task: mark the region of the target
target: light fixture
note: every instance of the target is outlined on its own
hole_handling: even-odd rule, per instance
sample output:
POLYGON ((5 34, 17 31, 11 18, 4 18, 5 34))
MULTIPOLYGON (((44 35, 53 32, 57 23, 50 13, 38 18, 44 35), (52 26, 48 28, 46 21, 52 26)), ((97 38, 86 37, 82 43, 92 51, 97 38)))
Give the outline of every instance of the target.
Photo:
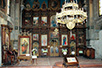
POLYGON ((86 11, 85 13, 83 9, 79 9, 79 7, 77 3, 77 0, 76 0, 76 4, 74 1, 69 3, 66 3, 66 0, 65 0, 65 4, 62 6, 61 11, 59 14, 57 11, 56 15, 56 18, 57 22, 62 24, 66 24, 67 28, 69 29, 73 29, 74 28, 76 23, 81 23, 87 18, 87 14, 86 11))

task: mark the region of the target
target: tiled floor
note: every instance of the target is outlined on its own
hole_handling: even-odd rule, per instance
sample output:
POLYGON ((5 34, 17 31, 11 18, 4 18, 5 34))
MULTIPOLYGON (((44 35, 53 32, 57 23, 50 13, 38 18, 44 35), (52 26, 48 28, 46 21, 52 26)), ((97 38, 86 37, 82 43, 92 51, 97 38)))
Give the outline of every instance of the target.
MULTIPOLYGON (((33 65, 31 62, 32 61, 22 61, 18 64, 12 65, 5 68, 18 68, 16 67, 23 68, 21 67, 28 68, 26 67, 35 68, 53 68, 53 66, 54 66, 56 62, 63 62, 63 58, 61 57, 48 57, 44 58, 38 58, 37 61, 38 64, 34 63, 33 65)), ((102 68, 102 60, 100 59, 90 59, 82 57, 77 57, 79 61, 79 64, 81 68, 102 68)), ((2 68, 4 68, 3 66, 2 68)))

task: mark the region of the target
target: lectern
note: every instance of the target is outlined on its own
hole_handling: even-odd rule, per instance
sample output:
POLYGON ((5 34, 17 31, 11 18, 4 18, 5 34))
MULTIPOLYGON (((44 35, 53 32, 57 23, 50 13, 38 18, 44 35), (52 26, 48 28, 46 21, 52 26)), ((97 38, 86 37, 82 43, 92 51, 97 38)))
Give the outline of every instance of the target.
POLYGON ((75 68, 75 66, 79 68, 80 68, 78 60, 76 56, 68 56, 64 57, 64 59, 63 66, 67 68, 68 67, 74 66, 75 68))

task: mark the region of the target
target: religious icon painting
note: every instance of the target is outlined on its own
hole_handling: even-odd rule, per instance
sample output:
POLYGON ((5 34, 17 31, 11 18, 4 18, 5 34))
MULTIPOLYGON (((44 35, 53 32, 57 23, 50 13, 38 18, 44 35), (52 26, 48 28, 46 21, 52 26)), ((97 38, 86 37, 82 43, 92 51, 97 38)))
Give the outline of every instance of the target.
POLYGON ((59 53, 59 51, 58 47, 55 47, 55 52, 58 53, 59 53))
POLYGON ((72 40, 76 40, 75 34, 71 34, 73 35, 70 35, 70 39, 72 40))
POLYGON ((38 48, 39 46, 39 42, 34 42, 33 45, 32 49, 33 48, 38 48))
POLYGON ((42 48, 41 51, 42 56, 46 56, 48 52, 48 49, 44 48, 42 48))
POLYGON ((38 51, 39 43, 38 42, 34 42, 32 48, 33 49, 35 50, 35 55, 37 55, 38 57, 39 53, 38 54, 39 49, 38 51))
POLYGON ((53 32, 55 31, 51 32, 50 33, 50 38, 59 38, 59 32, 53 32))
POLYGON ((68 40, 67 35, 62 35, 61 39, 62 37, 62 46, 64 46, 68 45, 68 40))
POLYGON ((73 41, 70 41, 70 47, 71 51, 76 51, 76 44, 75 40, 71 40, 73 41))
POLYGON ((51 27, 57 27, 58 25, 56 21, 56 16, 54 14, 53 17, 52 15, 50 19, 51 23, 51 27))
POLYGON ((19 36, 19 50, 18 48, 19 55, 23 55, 30 54, 30 45, 31 47, 30 42, 30 36, 19 36))
POLYGON ((33 17, 33 24, 35 27, 38 23, 39 19, 39 17, 33 17))
POLYGON ((25 24, 30 24, 30 17, 26 17, 28 18, 25 18, 25 23, 23 24, 27 25, 25 24))
POLYGON ((42 17, 41 20, 41 24, 44 26, 46 26, 47 22, 47 17, 42 17))
POLYGON ((41 45, 43 46, 47 46, 47 35, 41 35, 41 45))
POLYGON ((50 53, 54 53, 54 47, 52 45, 50 48, 50 53))
POLYGON ((33 34, 33 40, 37 40, 38 42, 39 38, 39 35, 37 34, 33 34))

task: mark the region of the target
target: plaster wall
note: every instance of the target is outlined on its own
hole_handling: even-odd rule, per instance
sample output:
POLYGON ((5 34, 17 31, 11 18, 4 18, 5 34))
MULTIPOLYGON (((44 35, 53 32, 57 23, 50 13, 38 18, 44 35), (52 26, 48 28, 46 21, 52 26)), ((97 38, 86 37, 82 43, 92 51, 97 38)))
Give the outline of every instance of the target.
POLYGON ((102 30, 100 30, 99 33, 99 40, 91 40, 90 43, 91 47, 95 49, 95 58, 102 58, 102 30))
POLYGON ((89 45, 91 45, 91 47, 95 49, 95 58, 102 58, 102 30, 100 28, 102 24, 102 16, 100 17, 98 13, 99 11, 98 7, 99 9, 99 0, 89 0, 89 6, 88 4, 89 8, 89 11, 88 9, 89 15, 88 14, 89 20, 89 22, 88 20, 89 26, 89 36, 90 42, 89 40, 89 45), (90 1, 91 1, 91 2, 90 3, 90 1))

